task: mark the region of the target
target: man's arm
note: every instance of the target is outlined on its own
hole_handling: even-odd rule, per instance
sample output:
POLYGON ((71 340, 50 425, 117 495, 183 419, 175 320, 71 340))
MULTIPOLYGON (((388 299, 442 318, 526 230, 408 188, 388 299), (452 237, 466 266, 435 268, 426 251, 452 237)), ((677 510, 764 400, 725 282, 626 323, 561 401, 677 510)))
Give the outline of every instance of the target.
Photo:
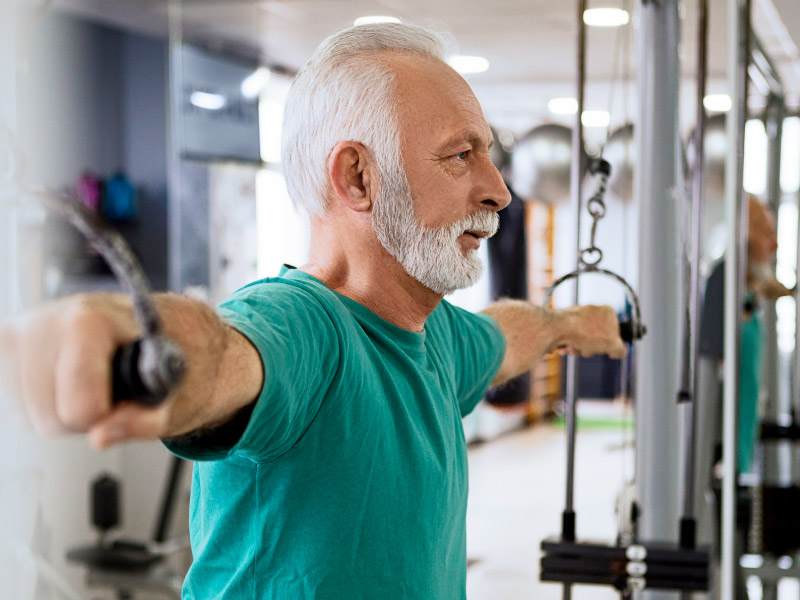
POLYGON ((626 346, 619 336, 619 322, 612 308, 605 306, 583 306, 557 310, 547 310, 527 302, 516 300, 500 300, 482 311, 497 322, 506 339, 506 352, 500 368, 491 385, 499 385, 533 368, 543 355, 560 348, 584 356, 607 354, 613 358, 623 358, 627 352, 626 346))
POLYGON ((263 371, 259 354, 246 338, 223 323, 212 308, 194 299, 173 294, 159 294, 154 297, 165 334, 181 348, 186 357, 187 369, 184 380, 165 402, 153 409, 130 403, 111 404, 111 362, 117 348, 140 336, 128 299, 122 296, 101 294, 78 296, 58 301, 13 321, 0 324, 0 380, 12 399, 16 399, 35 428, 43 433, 88 432, 92 442, 98 449, 126 439, 173 437, 223 424, 257 397, 263 384, 263 371))

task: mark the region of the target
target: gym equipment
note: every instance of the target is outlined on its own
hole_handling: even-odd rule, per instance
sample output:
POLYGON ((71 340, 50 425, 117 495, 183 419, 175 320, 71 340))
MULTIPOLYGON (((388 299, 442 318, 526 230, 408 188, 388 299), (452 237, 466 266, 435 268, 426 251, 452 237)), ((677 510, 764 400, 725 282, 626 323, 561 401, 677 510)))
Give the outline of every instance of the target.
MULTIPOLYGON (((571 599, 571 586, 575 584, 599 584, 612 586, 627 598, 636 590, 655 589, 679 591, 683 594, 708 590, 710 585, 710 555, 708 551, 696 549, 692 508, 693 491, 692 484, 691 451, 684 469, 684 513, 679 525, 680 544, 639 541, 636 523, 638 508, 635 502, 622 521, 632 521, 630 531, 621 532, 615 544, 577 540, 575 531, 574 488, 576 393, 576 369, 574 360, 568 367, 572 378, 568 377, 566 418, 567 430, 567 483, 565 508, 562 512, 561 536, 543 540, 539 579, 563 584, 563 599, 571 599)), ((613 278, 624 287, 632 309, 631 322, 621 324, 621 335, 631 344, 647 332, 642 322, 638 295, 623 277, 599 266, 603 257, 602 250, 596 246, 595 237, 598 224, 605 214, 604 196, 611 171, 610 165, 602 156, 590 163, 589 172, 598 179, 597 190, 586 205, 592 221, 589 245, 583 249, 578 245, 578 260, 575 270, 557 279, 545 293, 545 306, 556 287, 571 279, 575 279, 574 304, 578 304, 577 279, 587 273, 597 273, 613 278)), ((582 18, 587 1, 578 0, 578 115, 582 114, 585 73, 585 28, 582 18)), ((573 203, 576 208, 578 233, 580 229, 582 190, 582 155, 574 153, 572 165, 573 203)), ((691 403, 693 391, 685 385, 679 394, 679 400, 691 403)), ((693 432, 691 412, 688 419, 687 447, 692 448, 693 432)), ((577 117, 574 147, 581 143, 581 121, 577 117)), ((687 304, 687 312, 694 312, 689 327, 696 322, 697 314, 694 304, 687 304)))
POLYGON ((126 293, 132 297, 135 316, 143 334, 142 338, 118 349, 113 359, 113 397, 115 401, 128 400, 151 406, 159 404, 182 379, 186 366, 181 350, 163 335, 157 312, 150 296, 150 288, 139 262, 121 235, 80 202, 68 195, 34 189, 33 193, 45 208, 63 217, 85 236, 106 261, 126 293))
MULTIPOLYGON (((150 288, 139 262, 122 236, 79 200, 70 196, 36 189, 34 193, 45 208, 64 218, 83 234, 106 261, 126 292, 132 297, 134 312, 143 334, 139 340, 123 346, 114 354, 112 369, 113 401, 132 401, 149 406, 157 406, 182 379, 186 367, 182 351, 163 335, 157 311, 150 297, 150 288)), ((153 543, 115 539, 108 532, 119 523, 119 484, 109 476, 102 476, 92 483, 92 521, 101 533, 97 544, 68 551, 67 559, 88 566, 88 585, 107 585, 117 589, 119 600, 131 600, 134 590, 147 589, 163 592, 179 600, 183 579, 160 565, 167 556, 184 545, 165 544, 178 484, 185 462, 174 456, 170 471, 153 543)))
POLYGON ((555 289, 568 280, 575 279, 586 273, 595 273, 609 276, 621 284, 625 289, 633 311, 633 320, 620 323, 620 333, 623 340, 629 343, 641 339, 646 332, 646 328, 642 323, 638 297, 628 282, 621 276, 609 270, 603 269, 599 265, 603 257, 603 251, 596 246, 595 239, 598 222, 605 216, 606 208, 604 200, 608 179, 611 172, 611 166, 609 162, 601 158, 592 161, 589 168, 589 173, 600 178, 599 190, 587 201, 587 209, 593 221, 591 228, 589 246, 579 251, 579 265, 574 271, 562 276, 553 282, 545 292, 543 306, 547 307, 555 289))
MULTIPOLYGON (((47 209, 63 217, 84 235, 103 257, 133 301, 136 318, 143 332, 142 338, 118 349, 113 359, 113 401, 132 401, 150 406, 158 405, 182 379, 186 366, 181 350, 163 335, 156 309, 150 297, 149 285, 138 261, 122 236, 82 203, 74 198, 45 191, 36 191, 35 195, 47 209)), ((101 533, 97 545, 74 549, 68 552, 67 559, 89 566, 88 581, 89 585, 108 585, 117 589, 119 600, 131 600, 135 589, 150 589, 167 593, 174 598, 179 598, 183 579, 159 565, 176 547, 164 543, 174 509, 174 502, 185 461, 174 456, 153 543, 115 539, 108 532, 119 523, 119 483, 105 474, 92 483, 92 521, 101 533)))
POLYGON ((555 124, 546 124, 534 128, 519 140, 511 156, 512 171, 511 186, 525 201, 534 200, 550 204, 557 204, 570 197, 570 161, 572 153, 572 131, 566 126, 555 124))
POLYGON ((119 600, 131 600, 138 589, 160 592, 178 600, 181 593, 183 579, 162 564, 173 553, 184 548, 186 543, 171 543, 167 541, 169 527, 173 517, 178 487, 186 462, 173 456, 152 542, 116 538, 111 532, 121 521, 119 504, 120 492, 118 480, 104 473, 92 482, 91 505, 92 522, 100 534, 97 544, 76 548, 68 551, 67 560, 87 566, 87 584, 91 586, 107 586, 116 589, 119 600))
MULTIPOLYGON (((610 585, 626 595, 635 590, 657 589, 687 592, 708 590, 710 577, 710 560, 708 551, 695 549, 694 536, 694 522, 691 511, 692 486, 684 485, 685 511, 680 524, 681 540, 679 545, 636 541, 635 513, 632 518, 634 524, 630 541, 620 538, 616 544, 588 541, 576 541, 574 506, 575 400, 568 401, 567 430, 568 441, 566 505, 562 517, 561 537, 545 539, 541 545, 543 555, 541 560, 540 579, 544 581, 559 582, 564 585, 564 598, 570 598, 569 587, 574 584, 610 585)), ((589 245, 580 251, 578 268, 556 280, 548 289, 545 295, 544 306, 548 304, 554 290, 563 283, 587 273, 596 273, 612 277, 625 288, 632 308, 632 321, 620 323, 620 334, 626 342, 632 343, 645 336, 646 328, 642 322, 638 296, 626 280, 614 272, 599 267, 603 251, 595 245, 595 236, 598 223, 605 213, 604 195, 611 170, 610 163, 598 158, 590 166, 590 172, 599 178, 598 190, 588 201, 587 208, 593 220, 589 245)), ((681 398, 690 398, 689 392, 681 391, 681 398)), ((693 478, 693 471, 688 469, 687 478, 693 478)))
POLYGON ((504 169, 510 165, 512 156, 510 151, 501 140, 497 130, 493 126, 491 129, 493 139, 493 143, 489 151, 491 160, 500 173, 503 173, 504 169))
POLYGON ((81 203, 94 212, 99 212, 101 208, 102 192, 102 182, 90 173, 84 173, 79 179, 75 188, 76 193, 81 203))
POLYGON ((105 192, 102 204, 102 211, 104 216, 111 221, 127 221, 136 218, 135 190, 131 182, 122 174, 118 173, 109 179, 105 186, 105 192))
MULTIPOLYGON (((575 401, 568 402, 567 429, 568 442, 566 506, 562 515, 562 529, 560 537, 545 539, 540 546, 543 552, 539 579, 564 584, 564 597, 568 599, 570 586, 574 584, 610 585, 626 595, 635 590, 654 589, 685 591, 702 591, 708 589, 710 573, 708 551, 694 549, 692 520, 685 516, 681 523, 682 544, 678 546, 660 543, 640 543, 635 540, 635 513, 632 541, 620 540, 616 544, 588 541, 576 541, 574 506, 575 401), (691 538, 691 542, 684 540, 684 536, 691 538)), ((595 244, 595 236, 598 223, 605 213, 604 195, 611 170, 610 163, 598 158, 590 166, 590 173, 599 178, 598 190, 588 201, 587 208, 593 220, 589 245, 580 251, 578 268, 556 280, 548 289, 545 295, 544 306, 548 304, 554 290, 563 283, 587 273, 596 273, 612 277, 625 288, 632 307, 632 321, 620 323, 620 334, 626 342, 632 343, 645 336, 646 328, 642 322, 638 296, 626 280, 614 272, 601 268, 602 252, 595 244)))
POLYGON ((614 169, 608 180, 608 191, 621 200, 628 201, 633 198, 633 178, 635 150, 634 145, 634 124, 628 123, 615 130, 604 145, 602 154, 610 163, 614 165, 614 169))

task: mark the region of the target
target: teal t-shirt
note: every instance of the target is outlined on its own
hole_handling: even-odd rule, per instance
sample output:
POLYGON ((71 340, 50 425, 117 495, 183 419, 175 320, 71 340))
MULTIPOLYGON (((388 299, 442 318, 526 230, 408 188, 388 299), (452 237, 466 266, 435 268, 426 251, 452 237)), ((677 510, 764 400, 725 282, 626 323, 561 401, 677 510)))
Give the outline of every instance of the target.
POLYGON ((177 455, 200 461, 195 464, 191 506, 192 563, 183 590, 184 600, 375 600, 409 599, 440 600, 465 598, 466 564, 465 522, 468 486, 466 445, 461 419, 476 406, 500 366, 506 345, 497 323, 485 315, 469 313, 443 301, 428 318, 423 333, 400 329, 301 271, 284 269, 279 277, 256 282, 238 291, 219 307, 223 319, 250 339, 262 357, 266 380, 241 438, 231 449, 188 442, 166 444, 177 455))
POLYGON ((761 368, 763 352, 763 327, 761 315, 757 311, 743 319, 741 328, 740 365, 740 387, 739 394, 740 400, 738 440, 738 466, 739 472, 750 472, 753 467, 753 457, 757 439, 759 424, 759 383, 761 379, 761 368))

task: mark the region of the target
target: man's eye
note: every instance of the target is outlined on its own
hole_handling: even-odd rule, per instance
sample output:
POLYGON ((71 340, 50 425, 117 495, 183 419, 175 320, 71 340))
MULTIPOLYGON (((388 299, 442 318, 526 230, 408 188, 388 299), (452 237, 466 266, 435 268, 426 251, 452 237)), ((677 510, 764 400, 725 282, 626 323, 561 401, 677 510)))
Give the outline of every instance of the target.
POLYGON ((460 160, 466 160, 468 156, 469 152, 470 151, 462 151, 454 156, 460 160))

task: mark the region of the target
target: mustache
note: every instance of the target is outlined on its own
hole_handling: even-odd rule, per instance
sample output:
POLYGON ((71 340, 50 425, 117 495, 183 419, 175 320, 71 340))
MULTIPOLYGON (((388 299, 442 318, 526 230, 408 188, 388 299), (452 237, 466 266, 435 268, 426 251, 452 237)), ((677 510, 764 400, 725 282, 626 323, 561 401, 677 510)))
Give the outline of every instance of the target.
POLYGON ((499 228, 499 216, 496 211, 487 210, 483 210, 449 225, 441 227, 454 237, 458 237, 466 231, 485 233, 487 237, 491 237, 496 234, 499 228))

